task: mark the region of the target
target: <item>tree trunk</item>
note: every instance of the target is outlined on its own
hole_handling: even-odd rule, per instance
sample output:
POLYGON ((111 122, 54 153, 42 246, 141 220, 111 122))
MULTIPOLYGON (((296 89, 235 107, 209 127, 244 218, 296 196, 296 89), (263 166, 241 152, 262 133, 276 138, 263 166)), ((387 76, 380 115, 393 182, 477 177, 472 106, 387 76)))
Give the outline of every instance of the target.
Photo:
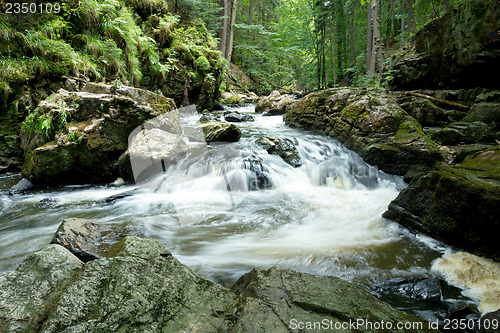
POLYGON ((416 31, 415 15, 414 4, 414 0, 408 0, 408 29, 409 33, 415 33, 416 31))
POLYGON ((391 29, 393 25, 393 15, 394 17, 393 10, 393 0, 389 0, 389 14, 387 22, 387 26, 386 43, 386 48, 389 48, 390 46, 391 33, 391 29))
POLYGON ((251 25, 253 24, 253 14, 254 0, 249 0, 249 10, 248 23, 246 24, 251 25))
POLYGON ((222 22, 222 26, 219 32, 219 38, 220 40, 219 49, 224 57, 225 57, 227 48, 227 40, 229 24, 229 12, 228 14, 229 9, 229 5, 228 0, 221 0, 221 12, 222 22))
POLYGON ((372 0, 372 12, 373 32, 372 61, 372 72, 378 71, 381 75, 383 67, 382 46, 382 42, 380 29, 379 6, 379 0, 372 0))
POLYGON ((349 42, 350 62, 350 66, 354 66, 356 58, 355 56, 354 45, 355 30, 354 25, 355 1, 351 2, 350 15, 349 36, 349 42))
POLYGON ((367 9, 367 48, 366 52, 367 60, 367 71, 369 72, 373 72, 371 68, 372 58, 372 42, 373 44, 372 38, 373 40, 372 33, 372 10, 371 1, 367 3, 368 8, 367 9))
POLYGON ((237 0, 232 0, 231 16, 231 20, 229 28, 228 45, 226 53, 226 58, 228 62, 228 68, 229 70, 232 55, 234 40, 234 32, 235 28, 234 26, 236 22, 236 20, 237 0))

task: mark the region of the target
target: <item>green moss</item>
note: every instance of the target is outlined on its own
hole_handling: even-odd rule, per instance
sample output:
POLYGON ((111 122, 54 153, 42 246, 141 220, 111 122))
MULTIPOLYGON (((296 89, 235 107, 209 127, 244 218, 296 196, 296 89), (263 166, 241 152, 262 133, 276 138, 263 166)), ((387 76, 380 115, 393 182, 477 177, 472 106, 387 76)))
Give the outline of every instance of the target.
POLYGON ((453 168, 455 171, 471 181, 500 186, 500 147, 496 147, 477 154, 472 158, 466 161, 453 168))
POLYGON ((355 125, 358 124, 361 119, 361 115, 365 112, 365 101, 361 100, 358 100, 346 106, 341 112, 341 117, 346 121, 351 124, 355 125))

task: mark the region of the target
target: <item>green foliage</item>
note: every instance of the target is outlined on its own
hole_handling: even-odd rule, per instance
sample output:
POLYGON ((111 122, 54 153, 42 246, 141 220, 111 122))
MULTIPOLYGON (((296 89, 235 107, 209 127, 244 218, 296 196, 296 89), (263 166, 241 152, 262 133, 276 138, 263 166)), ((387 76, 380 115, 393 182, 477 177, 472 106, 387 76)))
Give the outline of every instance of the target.
POLYGON ((206 57, 202 55, 197 58, 195 62, 195 66, 204 72, 209 70, 210 68, 210 64, 206 57))
POLYGON ((79 144, 82 144, 84 140, 84 135, 82 134, 77 134, 77 132, 73 132, 69 134, 67 138, 69 142, 75 142, 79 144))
POLYGON ((55 133, 68 124, 70 117, 69 111, 66 107, 66 103, 62 102, 56 109, 51 110, 48 112, 42 112, 39 107, 32 111, 30 107, 27 107, 27 112, 28 114, 21 126, 21 131, 31 136, 37 134, 42 136, 46 139, 51 139, 55 133))

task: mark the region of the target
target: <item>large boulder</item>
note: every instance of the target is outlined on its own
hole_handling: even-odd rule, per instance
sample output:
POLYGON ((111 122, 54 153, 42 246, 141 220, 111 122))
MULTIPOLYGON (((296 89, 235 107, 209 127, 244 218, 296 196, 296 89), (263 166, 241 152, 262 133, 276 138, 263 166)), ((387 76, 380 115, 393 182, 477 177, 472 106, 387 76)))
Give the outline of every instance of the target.
POLYGON ((294 167, 298 167, 302 165, 299 154, 292 140, 285 138, 280 138, 270 135, 265 135, 256 140, 256 143, 261 146, 270 154, 276 155, 280 157, 287 163, 294 167))
POLYGON ((418 97, 410 96, 403 96, 396 99, 398 103, 408 114, 414 118, 423 126, 432 126, 439 122, 447 121, 448 117, 446 116, 445 111, 437 106, 427 99, 418 97))
POLYGON ((51 312, 53 303, 57 301, 62 291, 70 285, 75 277, 79 274, 84 264, 76 257, 60 245, 50 245, 40 251, 27 257, 16 270, 0 274, 0 331, 5 332, 27 332, 34 331, 42 325, 51 312))
MULTIPOLYGON (((346 331, 356 331, 348 324, 361 318, 375 322, 385 321, 398 322, 418 322, 417 318, 394 309, 387 304, 378 300, 366 291, 338 278, 314 276, 276 268, 267 271, 255 270, 241 278, 232 291, 200 276, 177 260, 156 240, 127 237, 112 248, 113 257, 90 261, 85 265, 66 249, 58 245, 51 245, 27 258, 16 271, 0 274, 0 327, 2 331, 15 332, 37 331, 44 332, 114 332, 118 331, 137 332, 153 331, 170 332, 300 332, 293 319, 311 322, 325 319, 332 320, 332 325, 348 325, 346 331)), ((424 331, 427 325, 423 323, 424 331)))
POLYGON ((290 95, 282 95, 277 91, 273 91, 269 96, 261 97, 258 102, 255 109, 256 112, 265 112, 272 115, 277 115, 284 114, 286 110, 287 106, 292 105, 295 101, 294 97, 290 95))
POLYGON ((118 176, 117 160, 127 148, 129 135, 137 127, 143 124, 149 119, 163 114, 172 119, 169 124, 173 131, 179 131, 178 114, 174 111, 175 105, 171 99, 138 88, 123 87, 114 91, 111 86, 91 84, 86 86, 82 92, 70 92, 62 90, 41 102, 35 113, 25 121, 23 136, 23 145, 27 153, 22 175, 35 184, 56 185, 110 182, 118 176), (37 129, 33 129, 41 120, 51 124, 42 136, 37 129))
MULTIPOLYGON (((268 270, 255 269, 241 277, 232 288, 234 292, 242 296, 260 299, 270 306, 283 323, 287 324, 293 332, 298 331, 318 329, 317 327, 309 326, 316 322, 325 322, 329 323, 328 329, 335 331, 348 331, 379 332, 383 330, 361 325, 354 327, 345 324, 352 322, 420 322, 418 318, 393 309, 385 303, 381 302, 367 291, 357 287, 337 277, 311 275, 279 268, 272 268, 268 270)), ((416 332, 428 332, 428 324, 421 322, 424 329, 413 331, 416 332)))
POLYGON ((480 103, 474 104, 463 121, 481 121, 487 123, 494 123, 498 126, 500 126, 500 103, 484 102, 480 103))
POLYGON ((448 244, 461 248, 480 255, 485 255, 495 260, 500 260, 500 247, 497 236, 500 232, 500 179, 500 146, 496 147, 477 154, 473 157, 454 167, 447 167, 440 170, 431 172, 414 182, 400 193, 396 199, 391 202, 388 209, 383 216, 410 228, 442 240, 448 244))
POLYGON ((415 44, 417 56, 411 57, 395 65, 391 73, 393 78, 390 84, 397 89, 408 90, 427 88, 432 89, 478 87, 499 88, 499 83, 497 79, 500 75, 500 68, 497 64, 500 57, 500 39, 490 38, 490 33, 496 33, 499 27, 500 5, 497 1, 472 0, 463 3, 458 7, 452 9, 442 17, 431 22, 415 34, 415 44))
POLYGON ((145 129, 141 131, 131 138, 129 147, 125 154, 128 154, 129 164, 131 166, 135 181, 138 183, 148 179, 166 171, 170 165, 174 164, 181 160, 189 152, 189 148, 181 136, 177 134, 162 130, 156 127, 149 130, 145 129))
POLYGON ((399 175, 419 173, 432 168, 436 161, 441 161, 443 157, 438 148, 424 133, 419 123, 397 104, 394 98, 386 90, 376 89, 346 88, 334 88, 312 93, 292 105, 289 111, 285 114, 284 119, 288 125, 306 129, 318 130, 339 140, 348 148, 353 150, 362 156, 367 163, 374 165, 386 172, 399 175))

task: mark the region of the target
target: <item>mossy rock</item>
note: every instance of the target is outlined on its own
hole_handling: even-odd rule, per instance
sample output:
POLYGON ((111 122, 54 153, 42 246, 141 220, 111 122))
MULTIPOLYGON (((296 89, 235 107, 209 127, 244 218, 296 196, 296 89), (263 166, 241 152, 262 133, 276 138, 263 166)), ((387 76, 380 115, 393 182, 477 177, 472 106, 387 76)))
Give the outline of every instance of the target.
POLYGON ((479 103, 474 105, 470 110, 467 115, 463 120, 466 121, 481 121, 487 123, 491 123, 495 124, 495 127, 499 128, 500 124, 500 103, 482 102, 484 103, 479 103))
POLYGON ((335 322, 355 321, 361 318, 375 322, 386 321, 420 321, 415 317, 404 313, 377 299, 364 289, 335 277, 309 275, 279 268, 272 268, 267 271, 256 269, 242 277, 231 291, 202 277, 181 263, 158 240, 129 237, 124 238, 112 248, 112 257, 90 261, 84 265, 66 249, 58 245, 51 245, 25 259, 16 271, 0 273, 0 327, 13 332, 39 331, 50 332, 74 331, 81 332, 189 332, 290 332, 290 320, 294 318, 304 321, 322 320, 326 318, 335 322))
POLYGON ((403 175, 410 171, 419 173, 433 168, 435 163, 442 160, 443 156, 434 142, 427 137, 418 122, 407 114, 396 102, 395 98, 388 92, 381 89, 335 88, 317 92, 311 93, 294 104, 284 117, 285 122, 290 126, 319 131, 335 138, 342 142, 346 147, 353 150, 359 154, 369 163, 378 167, 388 173, 403 175))
POLYGON ((138 126, 157 127, 176 133, 180 132, 179 114, 175 109, 175 103, 171 99, 145 90, 123 86, 116 89, 112 86, 100 84, 87 84, 82 92, 70 92, 62 90, 41 102, 38 111, 41 115, 66 113, 68 123, 58 129, 48 139, 55 140, 33 150, 28 149, 22 172, 25 177, 35 184, 50 185, 101 183, 113 181, 119 174, 119 169, 126 173, 127 167, 123 165, 123 160, 118 164, 118 160, 128 147, 129 136, 138 126))
POLYGON ((241 132, 239 128, 233 124, 222 122, 217 121, 213 122, 210 122, 200 125, 205 137, 206 142, 238 142, 241 136, 241 132))
POLYGON ((485 255, 496 260, 500 260, 500 247, 498 243, 497 236, 500 231, 500 179, 500 148, 496 147, 477 154, 469 160, 454 167, 446 167, 428 174, 418 180, 402 191, 389 207, 383 216, 423 233, 442 240, 449 244, 479 255, 485 255))
POLYGON ((256 143, 264 148, 269 154, 273 154, 279 156, 288 164, 294 167, 298 167, 302 165, 298 152, 294 144, 290 139, 284 138, 284 139, 269 135, 266 135, 259 138, 256 143))

